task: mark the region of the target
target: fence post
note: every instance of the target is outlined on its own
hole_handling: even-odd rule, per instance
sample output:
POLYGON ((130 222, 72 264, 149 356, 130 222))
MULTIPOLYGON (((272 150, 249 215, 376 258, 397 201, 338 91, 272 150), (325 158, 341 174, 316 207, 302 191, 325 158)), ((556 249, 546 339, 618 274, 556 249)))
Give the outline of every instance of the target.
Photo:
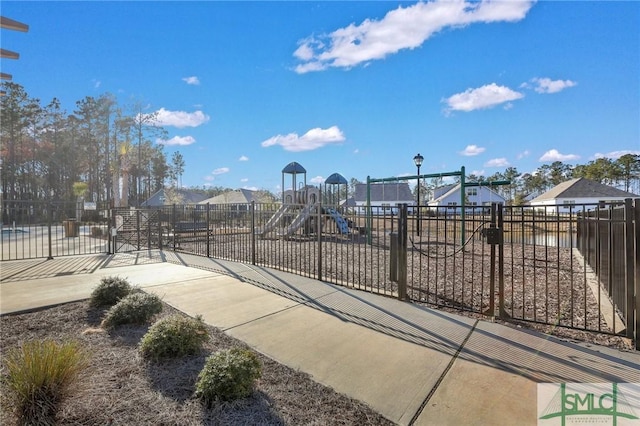
MULTIPOLYGON (((495 244, 491 243, 490 246, 490 274, 489 305, 489 309, 487 313, 488 316, 495 316, 495 269, 496 255, 495 244)), ((497 203, 493 202, 491 204, 491 209, 490 230, 496 228, 496 219, 497 203)))
POLYGON ((403 301, 407 300, 407 244, 408 222, 407 212, 408 208, 406 203, 398 204, 398 246, 397 257, 398 297, 399 300, 403 301))
POLYGON ((322 239, 322 230, 323 220, 322 193, 320 188, 319 193, 316 214, 317 215, 316 222, 317 246, 317 280, 322 282, 323 276, 322 272, 323 266, 322 239))
POLYGON ((49 202, 48 209, 48 255, 47 259, 50 260, 54 259, 53 258, 52 251, 52 231, 53 209, 53 204, 49 202))
POLYGON ((634 338, 634 298, 635 294, 634 281, 634 243, 634 214, 631 197, 624 200, 625 239, 625 266, 626 310, 626 337, 630 338, 634 338))
POLYGON ((251 224, 250 228, 251 236, 251 264, 254 265, 256 264, 256 243, 255 220, 255 202, 256 201, 252 200, 250 206, 250 218, 251 224))
POLYGON ((135 210, 136 214, 136 230, 137 230, 136 234, 137 238, 136 242, 137 246, 137 250, 141 250, 141 240, 140 235, 142 231, 140 228, 141 218, 141 214, 140 210, 137 209, 135 210))
POLYGON ((174 252, 176 250, 177 242, 176 221, 176 206, 175 202, 172 206, 172 219, 173 239, 173 248, 174 252))
POLYGON ((504 283, 504 240, 503 236, 504 224, 503 214, 504 206, 500 203, 497 207, 497 216, 498 238, 498 284, 499 318, 506 318, 506 313, 504 307, 505 298, 504 283))
POLYGON ((158 218, 157 222, 158 228, 157 226, 158 242, 158 246, 160 251, 164 250, 163 249, 163 235, 162 222, 163 212, 162 208, 159 208, 157 212, 157 216, 158 218))
POLYGON ((634 219, 635 249, 635 302, 634 306, 635 318, 635 349, 640 351, 640 198, 635 199, 634 215, 634 219))
POLYGON ((205 214, 206 212, 206 257, 209 258, 210 256, 210 251, 211 239, 213 230, 211 229, 210 212, 210 204, 209 201, 206 205, 205 214))

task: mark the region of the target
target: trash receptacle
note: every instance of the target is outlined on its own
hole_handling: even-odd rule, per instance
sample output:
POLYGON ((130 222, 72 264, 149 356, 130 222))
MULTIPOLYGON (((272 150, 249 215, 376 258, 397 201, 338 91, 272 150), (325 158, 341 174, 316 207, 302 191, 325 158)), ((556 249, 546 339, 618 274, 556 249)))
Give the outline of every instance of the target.
POLYGON ((79 225, 76 219, 67 219, 69 220, 64 220, 63 223, 64 233, 65 237, 78 237, 79 225))

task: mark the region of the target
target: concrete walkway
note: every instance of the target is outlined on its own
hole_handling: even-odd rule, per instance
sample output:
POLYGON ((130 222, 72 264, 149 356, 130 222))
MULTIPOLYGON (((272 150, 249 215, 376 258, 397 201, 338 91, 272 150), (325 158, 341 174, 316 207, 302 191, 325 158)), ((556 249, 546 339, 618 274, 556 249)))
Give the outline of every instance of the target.
MULTIPOLYGON (((165 302, 190 315, 202 315, 206 322, 245 342, 256 350, 282 363, 310 374, 316 381, 364 402, 389 419, 401 425, 534 425, 538 423, 537 384, 545 382, 640 383, 640 353, 619 351, 593 345, 571 343, 533 332, 451 314, 266 268, 170 252, 154 251, 112 255, 100 255, 0 263, 0 313, 5 314, 86 299, 102 277, 116 275, 161 296, 165 302)), ((640 401, 637 394, 632 403, 640 401)), ((634 411, 640 415, 640 405, 634 411)))

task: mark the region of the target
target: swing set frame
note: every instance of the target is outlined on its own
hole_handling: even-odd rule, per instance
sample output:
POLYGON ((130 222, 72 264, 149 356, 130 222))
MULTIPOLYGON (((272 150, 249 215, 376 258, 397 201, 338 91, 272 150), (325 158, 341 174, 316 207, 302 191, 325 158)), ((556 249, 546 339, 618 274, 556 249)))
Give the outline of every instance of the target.
MULTIPOLYGON (((511 180, 506 180, 486 182, 471 182, 467 183, 465 177, 465 167, 462 165, 459 171, 444 172, 440 173, 424 174, 396 177, 380 178, 372 178, 367 175, 366 208, 367 236, 367 243, 372 244, 372 235, 371 231, 372 223, 371 192, 370 185, 375 183, 396 182, 412 180, 417 179, 420 185, 420 179, 429 178, 460 177, 460 187, 461 185, 460 195, 461 217, 462 224, 461 235, 462 245, 465 241, 465 228, 466 212, 465 206, 466 188, 482 186, 490 186, 488 187, 507 185, 511 184, 511 180)), ((420 205, 415 207, 419 209, 420 205)))

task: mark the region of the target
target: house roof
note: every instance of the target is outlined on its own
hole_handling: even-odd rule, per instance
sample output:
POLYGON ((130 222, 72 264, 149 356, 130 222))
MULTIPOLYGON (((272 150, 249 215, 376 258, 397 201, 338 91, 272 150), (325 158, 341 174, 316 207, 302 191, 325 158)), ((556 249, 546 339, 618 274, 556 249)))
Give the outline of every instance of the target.
MULTIPOLYGON (((175 188, 174 191, 178 193, 182 199, 182 203, 187 204, 194 204, 199 202, 204 199, 205 195, 201 193, 192 191, 182 188, 175 188)), ((142 206, 158 206, 165 205, 163 195, 164 197, 165 190, 164 188, 159 190, 155 193, 148 199, 142 203, 142 206)))
MULTIPOLYGON (((460 192, 461 184, 460 183, 450 186, 448 190, 438 197, 428 203, 430 204, 436 204, 445 199, 456 193, 460 192)), ((487 191, 498 200, 505 200, 505 198, 490 188, 486 186, 475 186, 481 191, 487 191)))
POLYGON ((530 201, 533 203, 548 200, 570 198, 597 198, 601 199, 612 198, 636 198, 640 196, 625 191, 584 178, 576 178, 561 183, 530 201))
POLYGON ((241 188, 236 190, 229 191, 207 199, 200 201, 199 204, 234 204, 249 203, 253 201, 258 202, 265 202, 271 200, 265 200, 263 196, 262 198, 258 192, 245 189, 241 188))
MULTIPOLYGON (((409 187, 408 183, 393 183, 383 182, 385 183, 370 184, 370 198, 372 202, 401 202, 413 201, 414 197, 409 187)), ((359 202, 363 202, 367 200, 367 184, 356 184, 355 188, 354 199, 359 202)))

